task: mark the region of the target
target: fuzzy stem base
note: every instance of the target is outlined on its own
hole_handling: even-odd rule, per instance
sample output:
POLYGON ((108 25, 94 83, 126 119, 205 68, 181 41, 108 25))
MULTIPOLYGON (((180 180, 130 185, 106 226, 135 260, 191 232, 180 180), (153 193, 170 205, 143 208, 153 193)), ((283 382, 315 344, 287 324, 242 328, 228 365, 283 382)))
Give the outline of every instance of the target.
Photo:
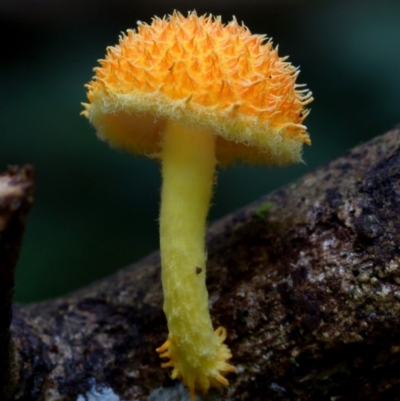
POLYGON ((160 241, 164 298, 164 309, 168 322, 169 334, 167 342, 158 349, 160 356, 171 358, 163 367, 173 366, 172 377, 180 378, 189 388, 193 397, 195 387, 207 392, 209 386, 228 383, 223 376, 227 371, 232 371, 233 367, 225 362, 231 357, 230 351, 223 342, 227 334, 222 327, 214 332, 208 308, 208 295, 205 283, 206 265, 205 237, 206 229, 206 220, 213 188, 216 162, 214 133, 201 127, 185 126, 170 120, 167 125, 164 135, 164 144, 162 158, 162 168, 163 182, 161 199, 160 228, 160 241))

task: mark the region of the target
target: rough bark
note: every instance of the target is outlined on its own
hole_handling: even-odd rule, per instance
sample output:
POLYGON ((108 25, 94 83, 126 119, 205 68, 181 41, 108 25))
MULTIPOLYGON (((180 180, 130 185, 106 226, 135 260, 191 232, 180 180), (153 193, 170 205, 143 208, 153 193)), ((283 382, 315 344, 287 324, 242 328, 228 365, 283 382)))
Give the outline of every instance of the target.
MULTIPOLYGON (((207 280, 210 296, 210 307, 215 327, 222 325, 228 329, 227 343, 233 352, 237 373, 229 376, 230 386, 213 394, 223 400, 365 400, 400 399, 400 227, 400 129, 395 129, 387 134, 357 148, 294 183, 211 225, 208 236, 209 255, 207 280)), ((175 386, 161 367, 155 348, 164 342, 167 334, 162 308, 159 255, 154 254, 133 266, 64 298, 24 307, 16 307, 12 327, 12 384, 9 388, 9 398, 20 400, 76 400, 77 395, 86 393, 93 383, 110 387, 125 400, 145 400, 155 388, 175 386)))
POLYGON ((33 201, 33 170, 29 165, 22 168, 14 167, 9 167, 8 171, 0 176, 0 362, 0 398, 3 388, 5 387, 7 374, 9 367, 7 363, 8 359, 10 335, 10 325, 12 317, 12 300, 15 288, 15 268, 18 258, 23 235, 25 228, 26 217, 29 209, 33 201))

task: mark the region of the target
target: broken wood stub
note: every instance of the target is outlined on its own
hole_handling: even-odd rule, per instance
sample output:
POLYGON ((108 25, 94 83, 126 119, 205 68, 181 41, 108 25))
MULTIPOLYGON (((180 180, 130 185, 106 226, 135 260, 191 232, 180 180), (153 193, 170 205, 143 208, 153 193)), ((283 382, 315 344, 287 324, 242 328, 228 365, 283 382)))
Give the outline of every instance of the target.
POLYGON ((29 165, 21 168, 15 167, 9 167, 7 172, 0 176, 0 362, 0 389, 3 389, 5 385, 5 379, 8 366, 9 339, 10 335, 9 329, 12 317, 12 300, 15 289, 15 269, 19 254, 26 221, 27 214, 33 202, 33 170, 29 165))

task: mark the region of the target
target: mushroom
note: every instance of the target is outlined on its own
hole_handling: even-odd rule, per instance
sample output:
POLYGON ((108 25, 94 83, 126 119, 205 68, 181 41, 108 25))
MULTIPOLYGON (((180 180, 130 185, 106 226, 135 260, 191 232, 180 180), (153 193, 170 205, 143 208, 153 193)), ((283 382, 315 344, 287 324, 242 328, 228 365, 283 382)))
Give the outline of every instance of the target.
POLYGON ((311 92, 295 82, 299 71, 278 54, 277 50, 266 36, 252 34, 243 24, 239 25, 235 18, 225 26, 218 17, 190 12, 187 17, 175 12, 162 19, 155 17, 150 25, 138 21, 138 30, 129 30, 121 36, 118 45, 108 48, 105 59, 100 60, 93 79, 87 86, 89 103, 83 104, 85 110, 81 113, 87 117, 96 129, 99 136, 113 147, 159 159, 162 165, 162 185, 160 223, 160 241, 164 306, 169 332, 166 342, 157 350, 161 358, 170 358, 162 367, 172 367, 172 378, 180 378, 189 389, 193 399, 196 388, 206 393, 209 388, 229 385, 225 375, 236 370, 228 361, 233 356, 224 341, 227 335, 225 328, 219 327, 214 331, 208 308, 208 295, 205 283, 206 273, 206 253, 205 246, 206 220, 215 181, 216 165, 228 165, 240 160, 248 163, 285 165, 301 161, 302 144, 311 144, 306 128, 302 123, 308 113, 305 106, 312 101, 311 92))

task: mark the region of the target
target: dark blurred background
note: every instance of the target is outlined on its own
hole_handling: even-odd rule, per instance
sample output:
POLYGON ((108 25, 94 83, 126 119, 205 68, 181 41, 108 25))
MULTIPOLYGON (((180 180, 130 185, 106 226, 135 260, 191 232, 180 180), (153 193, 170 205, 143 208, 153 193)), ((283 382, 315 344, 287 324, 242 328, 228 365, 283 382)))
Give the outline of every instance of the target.
POLYGON ((314 144, 303 152, 306 164, 283 169, 237 166, 219 172, 210 220, 215 219, 240 207, 300 176, 358 144, 393 127, 400 122, 400 0, 223 0, 166 1, 156 0, 0 0, 0 170, 4 171, 8 164, 35 164, 37 178, 36 201, 30 216, 17 274, 17 300, 21 302, 36 301, 68 292, 87 284, 141 258, 158 247, 159 166, 155 162, 113 151, 96 138, 95 131, 85 118, 79 116, 85 96, 83 85, 89 81, 98 59, 104 56, 106 46, 116 44, 121 31, 135 27, 138 20, 149 22, 153 15, 163 16, 176 9, 185 14, 195 8, 199 14, 208 12, 221 15, 226 23, 234 15, 248 26, 253 33, 267 33, 279 47, 281 55, 290 55, 290 61, 301 68, 299 82, 308 84, 315 98, 310 115, 306 122, 314 144))

